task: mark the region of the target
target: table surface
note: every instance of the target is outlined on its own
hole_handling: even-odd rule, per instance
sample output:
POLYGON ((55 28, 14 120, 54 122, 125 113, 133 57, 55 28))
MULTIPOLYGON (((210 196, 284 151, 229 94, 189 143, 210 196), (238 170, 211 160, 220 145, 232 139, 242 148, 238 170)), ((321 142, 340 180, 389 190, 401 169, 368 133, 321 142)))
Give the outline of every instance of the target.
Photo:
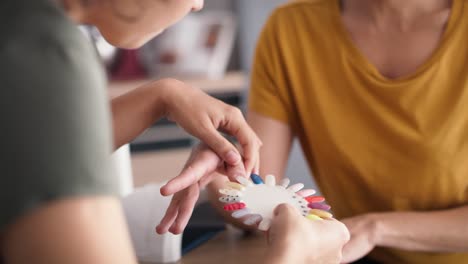
POLYGON ((229 227, 227 230, 219 233, 215 237, 183 256, 181 260, 176 263, 179 264, 216 264, 220 263, 225 264, 259 264, 258 260, 264 256, 266 248, 266 240, 264 236, 260 234, 254 234, 246 235, 239 231, 229 227))

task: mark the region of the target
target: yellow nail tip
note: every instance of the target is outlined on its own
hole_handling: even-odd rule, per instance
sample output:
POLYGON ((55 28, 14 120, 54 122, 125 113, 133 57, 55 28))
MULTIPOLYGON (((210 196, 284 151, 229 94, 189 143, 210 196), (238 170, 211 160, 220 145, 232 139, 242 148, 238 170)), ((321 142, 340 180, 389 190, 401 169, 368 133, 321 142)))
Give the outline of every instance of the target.
POLYGON ((306 216, 307 219, 316 221, 321 220, 323 219, 318 216, 313 214, 310 214, 306 216))
POLYGON ((318 209, 311 209, 309 212, 309 214, 312 214, 322 218, 333 218, 333 215, 331 213, 318 209))
POLYGON ((227 182, 227 186, 234 189, 240 190, 244 190, 245 188, 244 186, 238 183, 232 182, 227 182))

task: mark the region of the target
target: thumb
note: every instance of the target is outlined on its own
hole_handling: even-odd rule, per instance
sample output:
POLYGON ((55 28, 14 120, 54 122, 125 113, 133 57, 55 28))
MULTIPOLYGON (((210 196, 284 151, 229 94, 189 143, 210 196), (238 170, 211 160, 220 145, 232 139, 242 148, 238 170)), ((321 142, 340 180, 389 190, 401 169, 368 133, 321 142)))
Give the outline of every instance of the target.
MULTIPOLYGON (((221 135, 217 130, 213 128, 212 130, 204 134, 200 139, 212 149, 227 165, 234 166, 238 166, 243 163, 242 158, 239 152, 234 145, 221 135)), ((245 171, 242 173, 245 178, 245 171)))
POLYGON ((284 215, 293 214, 296 210, 291 205, 284 203, 283 204, 279 204, 274 210, 274 218, 276 217, 280 217, 284 215))
POLYGON ((276 222, 287 223, 293 221, 300 215, 297 209, 291 205, 289 204, 283 203, 285 204, 281 204, 276 207, 273 213, 273 217, 272 222, 276 222))

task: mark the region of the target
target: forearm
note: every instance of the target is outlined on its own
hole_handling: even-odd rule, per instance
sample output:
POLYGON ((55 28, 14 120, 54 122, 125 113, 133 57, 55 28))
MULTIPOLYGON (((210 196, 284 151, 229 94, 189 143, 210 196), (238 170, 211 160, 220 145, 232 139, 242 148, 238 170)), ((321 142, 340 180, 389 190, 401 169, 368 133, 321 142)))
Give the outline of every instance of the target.
POLYGON ((160 80, 134 90, 128 93, 113 99, 111 103, 113 119, 114 143, 115 149, 116 149, 132 140, 152 125, 159 119, 166 115, 165 98, 165 90, 169 84, 170 80, 160 80))
POLYGON ((5 257, 6 263, 15 264, 25 263, 50 264, 58 264, 67 263, 71 264, 94 263, 133 264, 136 260, 127 231, 124 217, 119 200, 113 197, 80 197, 54 201, 21 217, 5 231, 4 244, 1 249, 1 256, 5 257))
POLYGON ((413 251, 442 252, 455 252, 468 251, 468 205, 454 209, 432 212, 398 212, 382 213, 373 215, 376 222, 376 245, 380 246, 396 248, 413 251))

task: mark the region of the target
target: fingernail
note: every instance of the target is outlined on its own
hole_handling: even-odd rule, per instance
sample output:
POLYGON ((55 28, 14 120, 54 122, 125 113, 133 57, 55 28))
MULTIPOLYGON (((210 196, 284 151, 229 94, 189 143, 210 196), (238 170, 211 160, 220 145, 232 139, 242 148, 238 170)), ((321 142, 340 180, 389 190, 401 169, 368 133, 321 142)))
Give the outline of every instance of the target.
POLYGON ((240 159, 240 158, 239 154, 232 150, 228 152, 225 157, 225 161, 231 165, 234 165, 238 163, 240 159))
POLYGON ((244 174, 239 174, 241 173, 237 174, 234 176, 234 179, 238 179, 236 178, 240 177, 246 178, 246 175, 244 174))
POLYGON ((251 174, 251 176, 250 176, 252 180, 255 184, 264 184, 264 181, 263 180, 259 175, 255 174, 251 174))

